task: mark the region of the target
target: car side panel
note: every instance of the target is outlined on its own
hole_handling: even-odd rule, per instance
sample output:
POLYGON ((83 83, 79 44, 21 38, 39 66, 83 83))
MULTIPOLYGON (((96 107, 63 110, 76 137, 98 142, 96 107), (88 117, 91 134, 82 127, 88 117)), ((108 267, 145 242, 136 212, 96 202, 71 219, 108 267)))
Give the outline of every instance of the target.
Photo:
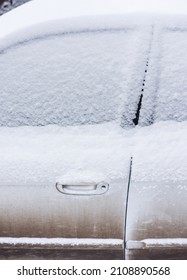
POLYGON ((159 259, 168 258, 172 259, 183 258, 185 259, 187 255, 186 239, 187 235, 187 221, 186 217, 187 209, 187 182, 185 181, 176 182, 172 181, 140 182, 133 180, 132 179, 130 189, 127 217, 126 238, 126 245, 130 242, 134 244, 148 243, 148 244, 139 248, 132 248, 126 251, 126 258, 133 259, 159 259), (149 245, 151 239, 152 241, 152 249, 149 245))

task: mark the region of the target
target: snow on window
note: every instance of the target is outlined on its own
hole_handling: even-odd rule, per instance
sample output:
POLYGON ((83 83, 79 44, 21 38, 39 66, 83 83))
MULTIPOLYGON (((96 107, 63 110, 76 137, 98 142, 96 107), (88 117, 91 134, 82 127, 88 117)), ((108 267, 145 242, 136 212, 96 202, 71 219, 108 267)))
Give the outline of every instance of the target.
POLYGON ((160 68, 159 83, 158 87, 156 109, 155 113, 155 117, 156 121, 165 120, 171 120, 182 121, 187 120, 187 81, 186 77, 187 69, 187 59, 186 55, 187 45, 187 39, 186 41, 187 32, 182 30, 176 31, 175 30, 171 31, 167 31, 163 32, 162 47, 160 63, 160 68))
MULTIPOLYGON (((95 124, 115 120, 119 117, 120 111, 129 88, 131 81, 132 74, 136 75, 137 70, 134 66, 137 59, 138 48, 142 48, 136 32, 132 30, 123 30, 83 32, 71 34, 55 34, 43 37, 10 47, 0 54, 0 62, 1 66, 0 75, 0 83, 1 87, 0 96, 0 126, 41 125, 54 124, 65 125, 95 124)), ((134 77, 132 82, 136 84, 134 77)))
POLYGON ((180 121, 187 120, 187 82, 186 78, 187 66, 186 52, 187 46, 186 33, 185 29, 176 28, 170 29, 162 26, 162 28, 156 27, 150 54, 150 60, 148 74, 146 78, 142 105, 140 113, 140 125, 148 125, 154 122, 171 120, 180 121))

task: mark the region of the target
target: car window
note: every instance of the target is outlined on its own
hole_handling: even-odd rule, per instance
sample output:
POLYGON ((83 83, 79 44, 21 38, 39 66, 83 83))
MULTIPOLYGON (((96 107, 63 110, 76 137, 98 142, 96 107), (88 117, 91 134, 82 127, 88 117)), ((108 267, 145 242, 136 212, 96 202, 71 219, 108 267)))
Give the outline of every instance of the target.
POLYGON ((187 60, 185 59, 186 55, 187 46, 187 42, 186 38, 187 32, 182 30, 173 29, 175 30, 167 30, 163 32, 162 39, 160 66, 159 82, 157 96, 157 103, 155 113, 155 117, 156 121, 171 120, 182 121, 187 120, 187 81, 186 77, 187 69, 187 60))
POLYGON ((140 114, 140 125, 148 125, 154 122, 163 121, 168 121, 173 120, 178 122, 187 120, 187 81, 186 76, 187 68, 186 51, 187 47, 186 34, 186 29, 174 28, 164 28, 162 27, 155 32, 150 56, 147 76, 145 82, 145 87, 140 114))
POLYGON ((115 120, 119 118, 121 108, 125 98, 132 74, 138 50, 138 42, 137 37, 132 30, 115 30, 111 31, 105 30, 106 31, 85 32, 65 35, 61 34, 35 39, 12 46, 0 53, 0 65, 2 66, 0 72, 0 126, 41 125, 54 124, 65 125, 96 124, 115 120))

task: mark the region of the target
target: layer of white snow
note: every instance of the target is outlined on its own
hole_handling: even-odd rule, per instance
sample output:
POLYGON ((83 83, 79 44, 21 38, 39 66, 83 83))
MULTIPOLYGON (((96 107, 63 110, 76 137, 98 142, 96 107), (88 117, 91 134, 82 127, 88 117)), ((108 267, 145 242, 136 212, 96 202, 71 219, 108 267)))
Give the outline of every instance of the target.
MULTIPOLYGON (((129 167, 131 153, 129 148, 131 145, 131 139, 125 137, 125 131, 112 122, 107 124, 76 127, 62 127, 56 126, 34 127, 0 128, 0 170, 0 180, 1 184, 10 185, 43 185, 50 184, 55 185, 62 177, 66 182, 74 180, 77 182, 96 182, 104 180, 109 181, 113 179, 124 178, 129 167)), ((129 130, 129 135, 132 133, 129 130)))
POLYGON ((187 55, 186 51, 187 47, 187 24, 185 29, 173 30, 167 30, 162 34, 161 49, 161 55, 159 65, 160 70, 159 77, 159 82, 157 94, 156 106, 155 113, 155 117, 156 121, 165 120, 175 120, 180 121, 187 120, 187 81, 186 77, 187 69, 187 55))
POLYGON ((144 75, 144 80, 142 84, 144 84, 143 90, 143 96, 140 113, 139 124, 143 126, 152 124, 154 122, 155 114, 155 105, 157 102, 157 95, 159 80, 159 76, 160 70, 159 66, 160 60, 160 51, 161 45, 160 40, 163 28, 157 23, 152 26, 151 39, 150 37, 149 46, 149 51, 147 54, 147 65, 146 69, 147 71, 144 75))
POLYGON ((19 7, 4 15, 0 19, 0 36, 30 25, 37 23, 43 22, 48 20, 52 20, 62 18, 68 18, 80 16, 105 15, 117 14, 140 13, 144 13, 171 14, 183 14, 187 13, 187 4, 185 0, 130 0, 132 1, 126 0, 68 0, 33 0, 19 7))
POLYGON ((187 135, 187 122, 161 122, 151 126, 142 128, 138 127, 132 130, 125 130, 119 127, 114 123, 77 127, 62 127, 56 126, 36 127, 0 128, 0 156, 1 160, 0 165, 0 180, 1 184, 12 185, 31 185, 54 184, 63 178, 67 181, 73 179, 77 182, 94 182, 100 180, 105 180, 109 182, 113 179, 124 178, 128 169, 130 157, 133 156, 133 165, 132 180, 139 181, 148 181, 171 180, 174 182, 178 182, 186 180, 187 168, 187 155, 186 151, 187 135))
POLYGON ((165 248, 170 248, 174 249, 182 247, 184 249, 186 248, 187 244, 187 238, 156 238, 154 239, 144 239, 140 241, 131 240, 126 243, 126 248, 130 250, 137 249, 141 249, 152 248, 156 249, 160 248, 167 249, 165 248))
POLYGON ((153 122, 171 120, 182 121, 187 120, 187 84, 186 80, 187 66, 187 57, 186 53, 187 43, 186 37, 187 27, 187 22, 185 18, 172 16, 174 17, 166 17, 153 25, 153 31, 151 51, 148 54, 148 66, 146 75, 142 106, 140 113, 140 119, 139 124, 144 125, 148 125, 153 122))
POLYGON ((179 188, 181 183, 186 191, 187 189, 187 184, 186 180, 187 170, 187 151, 186 147, 187 139, 187 121, 179 123, 170 121, 165 122, 159 122, 151 126, 139 128, 136 129, 136 134, 134 134, 134 140, 136 143, 134 146, 133 157, 132 180, 136 182, 169 182, 173 181, 179 188))
POLYGON ((123 244, 123 240, 119 239, 102 239, 78 238, 29 238, 25 237, 21 238, 16 238, 10 237, 2 238, 1 236, 0 241, 0 246, 1 244, 22 245, 31 245, 35 246, 40 245, 56 245, 74 247, 81 245, 82 246, 86 245, 89 246, 122 246, 123 244))
POLYGON ((117 119, 120 119, 122 110, 124 110, 127 119, 126 123, 130 125, 135 114, 136 106, 132 106, 136 102, 142 77, 145 61, 145 54, 147 50, 146 40, 149 40, 149 28, 140 28, 136 30, 131 27, 118 25, 118 19, 111 29, 107 24, 103 25, 98 29, 77 31, 62 33, 65 28, 60 27, 65 22, 54 23, 53 30, 49 31, 48 26, 38 26, 39 31, 41 27, 43 36, 38 31, 31 29, 31 34, 23 32, 17 39, 18 44, 12 47, 13 38, 4 40, 1 45, 0 64, 3 66, 0 71, 0 126, 41 125, 55 124, 64 125, 74 125, 100 123, 117 119), (35 40, 31 39, 35 34, 35 40), (22 44, 18 40, 24 40, 22 44))
POLYGON ((145 84, 142 107, 140 114, 140 125, 147 125, 154 121, 165 120, 172 120, 182 121, 187 119, 187 100, 185 76, 187 63, 185 58, 186 52, 186 46, 185 33, 187 29, 187 23, 184 17, 168 17, 168 22, 163 17, 161 21, 153 17, 152 24, 153 28, 151 33, 151 22, 149 17, 145 19, 138 17, 136 22, 133 15, 127 16, 92 17, 53 21, 32 26, 4 37, 0 44, 0 62, 2 66, 0 73, 0 83, 1 87, 0 100, 0 126, 39 125, 55 124, 66 125, 73 125, 99 123, 114 120, 121 117, 121 125, 126 126, 133 125, 132 121, 135 117, 143 80, 145 78, 145 84), (148 73, 143 77, 147 58, 149 61, 148 73))
POLYGON ((146 246, 147 247, 170 247, 174 246, 172 247, 182 246, 184 249, 184 246, 187 246, 187 238, 167 238, 163 239, 145 239, 140 242, 143 242, 146 246))

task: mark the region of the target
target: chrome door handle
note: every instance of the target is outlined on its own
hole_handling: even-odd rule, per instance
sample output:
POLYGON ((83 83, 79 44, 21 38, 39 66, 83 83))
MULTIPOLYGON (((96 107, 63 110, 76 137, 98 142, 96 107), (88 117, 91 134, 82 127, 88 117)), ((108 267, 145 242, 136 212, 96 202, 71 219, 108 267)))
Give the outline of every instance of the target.
POLYGON ((70 184, 56 183, 56 187, 58 191, 64 194, 69 195, 99 195, 103 194, 107 192, 109 188, 109 184, 105 182, 101 182, 97 184, 95 183, 88 183, 70 184))

